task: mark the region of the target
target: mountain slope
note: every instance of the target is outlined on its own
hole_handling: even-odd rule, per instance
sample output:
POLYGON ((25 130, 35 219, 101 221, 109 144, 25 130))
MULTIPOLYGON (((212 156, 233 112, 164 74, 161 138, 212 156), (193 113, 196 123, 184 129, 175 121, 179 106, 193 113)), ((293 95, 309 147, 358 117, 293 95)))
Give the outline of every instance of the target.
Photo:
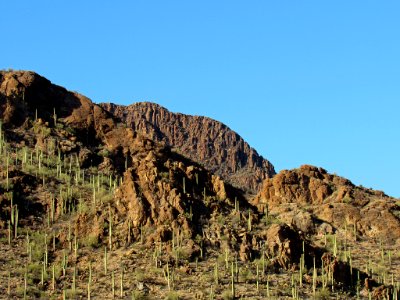
POLYGON ((219 122, 206 117, 194 116, 171 112, 164 108, 154 103, 143 102, 125 106, 108 103, 99 104, 104 108, 136 131, 153 140, 163 142, 185 156, 201 164, 207 169, 221 177, 233 185, 251 193, 256 193, 259 189, 263 180, 272 177, 275 173, 273 165, 267 160, 263 158, 236 133, 223 124, 219 122))
POLYGON ((400 254, 397 250, 398 203, 382 193, 355 187, 348 181, 314 167, 305 166, 297 170, 285 171, 264 181, 263 188, 251 204, 242 193, 200 165, 167 146, 131 128, 84 96, 69 91, 32 72, 0 72, 0 289, 5 297, 35 299, 127 299, 264 299, 357 298, 371 296, 377 299, 398 297, 399 289, 400 254), (372 219, 373 231, 358 220, 353 236, 343 224, 344 216, 356 220, 364 212, 372 219), (387 239, 381 239, 378 246, 376 238, 387 234, 387 239), (387 221, 388 230, 378 224, 387 221), (366 261, 367 254, 373 255, 366 261))

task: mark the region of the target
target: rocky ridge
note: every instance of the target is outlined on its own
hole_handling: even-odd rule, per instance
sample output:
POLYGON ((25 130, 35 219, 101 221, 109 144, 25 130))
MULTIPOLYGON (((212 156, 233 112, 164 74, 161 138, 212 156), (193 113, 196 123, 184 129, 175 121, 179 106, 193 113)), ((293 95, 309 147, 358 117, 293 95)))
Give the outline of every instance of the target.
POLYGON ((356 234, 365 238, 380 239, 395 242, 400 239, 400 207, 397 200, 386 195, 382 192, 356 186, 348 180, 342 177, 330 174, 325 169, 307 165, 303 165, 298 169, 282 171, 273 178, 265 180, 261 192, 253 199, 253 204, 263 211, 268 209, 270 213, 276 213, 282 221, 295 226, 305 232, 311 234, 332 233, 339 228, 347 227, 352 229, 356 234))
POLYGON ((130 127, 152 140, 164 143, 183 155, 203 165, 204 167, 233 185, 249 193, 256 193, 261 186, 262 181, 275 175, 274 167, 270 162, 262 157, 252 148, 236 133, 223 124, 219 122, 206 117, 185 115, 180 113, 173 113, 158 104, 145 102, 125 106, 108 103, 99 104, 130 127))

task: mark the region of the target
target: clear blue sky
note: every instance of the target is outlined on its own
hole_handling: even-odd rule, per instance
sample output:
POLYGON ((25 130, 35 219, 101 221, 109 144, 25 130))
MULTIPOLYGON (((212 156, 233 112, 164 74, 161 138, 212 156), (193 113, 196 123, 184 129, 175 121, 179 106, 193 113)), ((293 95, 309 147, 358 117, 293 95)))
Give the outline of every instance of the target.
POLYGON ((241 135, 279 170, 294 168, 306 163, 324 167, 329 171, 348 178, 355 183, 382 190, 391 195, 400 197, 400 1, 346 1, 204 1, 53 1, 21 1, 1 1, 1 25, 0 68, 28 69, 36 71, 56 83, 89 96, 95 102, 110 102, 128 104, 139 101, 154 101, 173 111, 212 117, 225 123, 241 135))

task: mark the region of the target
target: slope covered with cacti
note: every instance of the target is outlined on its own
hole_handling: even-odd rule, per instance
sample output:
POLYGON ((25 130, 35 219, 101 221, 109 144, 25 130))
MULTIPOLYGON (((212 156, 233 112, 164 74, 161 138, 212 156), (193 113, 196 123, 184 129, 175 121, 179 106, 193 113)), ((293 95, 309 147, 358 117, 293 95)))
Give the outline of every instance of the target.
MULTIPOLYGON (((307 230, 299 231, 300 226, 283 218, 284 212, 274 210, 292 199, 291 188, 295 184, 271 183, 268 178, 261 192, 252 202, 245 195, 199 164, 120 122, 112 115, 83 96, 69 91, 32 72, 0 72, 0 287, 5 297, 35 299, 215 299, 316 298, 397 297, 400 254, 393 244, 372 245, 369 240, 356 240, 351 246, 367 246, 380 251, 380 257, 370 257, 370 265, 379 266, 372 271, 353 258, 345 235, 336 234, 335 230, 319 235, 307 230)), ((337 219, 331 227, 338 228, 337 219)))

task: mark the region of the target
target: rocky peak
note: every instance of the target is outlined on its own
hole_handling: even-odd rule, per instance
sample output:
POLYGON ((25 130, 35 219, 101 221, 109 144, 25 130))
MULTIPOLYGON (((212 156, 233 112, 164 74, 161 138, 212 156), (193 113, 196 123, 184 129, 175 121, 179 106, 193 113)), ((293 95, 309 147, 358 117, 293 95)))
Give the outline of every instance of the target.
POLYGON ((355 186, 351 181, 342 177, 329 173, 324 169, 308 165, 304 165, 297 169, 282 171, 271 179, 266 179, 260 192, 252 202, 262 211, 268 210, 278 215, 281 220, 297 227, 305 232, 313 233, 317 232, 321 233, 332 232, 341 227, 353 227, 355 231, 365 237, 393 240, 400 238, 400 208, 396 199, 389 197, 382 192, 355 186))
POLYGON ((272 177, 275 173, 273 165, 261 156, 235 132, 222 123, 206 117, 186 115, 179 113, 173 113, 161 106, 153 103, 141 102, 126 106, 107 103, 99 104, 104 108, 132 128, 150 139, 164 143, 183 155, 201 164, 209 170, 218 175, 233 185, 240 188, 249 193, 254 193, 258 191, 264 179, 272 177))

